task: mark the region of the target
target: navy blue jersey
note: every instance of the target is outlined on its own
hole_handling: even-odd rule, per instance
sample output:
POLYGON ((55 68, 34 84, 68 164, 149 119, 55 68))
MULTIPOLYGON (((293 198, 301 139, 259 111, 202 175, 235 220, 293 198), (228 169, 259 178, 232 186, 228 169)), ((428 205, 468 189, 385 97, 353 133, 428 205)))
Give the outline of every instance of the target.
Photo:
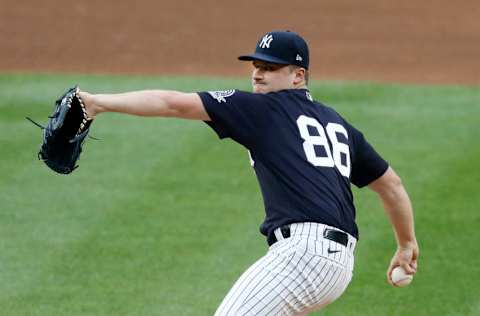
POLYGON ((388 165, 364 138, 363 134, 348 123, 334 110, 312 99, 308 91, 303 89, 291 89, 266 94, 252 93, 235 90, 208 92, 199 93, 206 110, 212 121, 207 122, 221 138, 229 137, 246 147, 249 151, 254 169, 260 185, 264 201, 266 216, 260 228, 261 233, 271 238, 275 229, 283 225, 296 222, 317 222, 333 226, 343 230, 358 238, 358 229, 355 222, 356 213, 350 183, 363 187, 379 177, 387 170, 388 165))

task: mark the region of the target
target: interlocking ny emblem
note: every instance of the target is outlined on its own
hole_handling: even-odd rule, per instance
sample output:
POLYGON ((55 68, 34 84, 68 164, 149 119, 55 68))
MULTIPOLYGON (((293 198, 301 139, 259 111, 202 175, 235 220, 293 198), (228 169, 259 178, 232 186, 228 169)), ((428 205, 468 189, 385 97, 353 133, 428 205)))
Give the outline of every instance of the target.
POLYGON ((270 48, 270 43, 272 42, 273 38, 274 37, 270 34, 266 34, 262 39, 262 40, 259 45, 262 48, 270 48))

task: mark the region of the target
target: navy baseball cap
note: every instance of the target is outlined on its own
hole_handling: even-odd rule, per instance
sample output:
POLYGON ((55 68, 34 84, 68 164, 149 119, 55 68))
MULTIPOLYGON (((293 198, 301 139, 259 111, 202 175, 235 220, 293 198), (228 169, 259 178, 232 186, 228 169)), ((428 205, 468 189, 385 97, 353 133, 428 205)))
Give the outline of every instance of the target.
POLYGON ((254 54, 241 56, 237 59, 244 61, 248 61, 259 60, 278 64, 293 65, 308 69, 309 65, 309 51, 307 43, 301 36, 294 32, 288 31, 273 31, 265 34, 258 42, 254 54))

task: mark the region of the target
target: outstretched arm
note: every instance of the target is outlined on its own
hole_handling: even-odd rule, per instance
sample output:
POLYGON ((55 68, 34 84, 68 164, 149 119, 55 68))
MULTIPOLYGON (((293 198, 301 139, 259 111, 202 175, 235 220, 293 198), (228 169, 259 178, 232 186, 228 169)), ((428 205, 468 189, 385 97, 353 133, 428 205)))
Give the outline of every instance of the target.
POLYGON ((415 274, 417 269, 417 259, 419 255, 419 250, 414 231, 414 222, 412 206, 408 195, 402 183, 400 178, 390 166, 386 173, 370 184, 369 187, 378 194, 383 203, 385 211, 388 215, 394 230, 397 243, 397 249, 392 259, 387 271, 387 278, 390 284, 394 285, 391 280, 391 274, 393 269, 398 266, 402 266, 408 274, 415 274))
POLYGON ((198 94, 194 93, 185 93, 176 91, 162 90, 146 90, 116 94, 91 94, 82 90, 78 94, 82 100, 86 107, 88 116, 93 119, 99 114, 105 112, 114 112, 142 116, 174 117, 188 119, 210 121, 211 119, 206 111, 198 94))

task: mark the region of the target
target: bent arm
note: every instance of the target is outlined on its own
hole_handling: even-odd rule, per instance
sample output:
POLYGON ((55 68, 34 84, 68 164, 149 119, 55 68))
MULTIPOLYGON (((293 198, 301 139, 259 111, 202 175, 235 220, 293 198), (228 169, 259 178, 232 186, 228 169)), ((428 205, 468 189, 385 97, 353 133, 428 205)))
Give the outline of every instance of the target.
POLYGON ((378 194, 394 228, 397 243, 400 247, 404 246, 405 247, 412 243, 415 243, 414 223, 412 206, 408 195, 399 177, 390 166, 382 176, 371 183, 369 187, 378 194))
POLYGON ((414 220, 413 211, 410 199, 402 183, 400 178, 390 166, 388 169, 381 177, 369 184, 370 189, 376 192, 383 203, 384 208, 389 218, 394 230, 397 243, 397 251, 393 257, 387 272, 388 279, 391 284, 391 271, 397 266, 402 266, 408 273, 412 274, 416 273, 417 265, 417 260, 419 253, 418 245, 416 240, 414 228, 414 220))
POLYGON ((210 121, 211 120, 203 105, 202 101, 198 94, 194 93, 185 93, 176 91, 164 90, 147 90, 143 91, 137 91, 118 94, 91 94, 82 90, 78 94, 86 106, 88 116, 92 118, 101 113, 106 112, 114 112, 140 116, 149 116, 172 117, 187 119, 210 121))

